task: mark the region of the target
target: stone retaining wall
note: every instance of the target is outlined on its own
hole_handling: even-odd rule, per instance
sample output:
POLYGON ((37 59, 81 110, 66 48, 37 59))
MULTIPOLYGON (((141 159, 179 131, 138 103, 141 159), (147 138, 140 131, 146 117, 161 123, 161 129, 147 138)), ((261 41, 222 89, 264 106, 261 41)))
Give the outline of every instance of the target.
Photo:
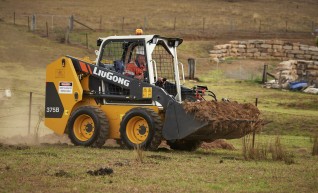
POLYGON ((318 47, 305 45, 298 43, 292 43, 287 41, 277 40, 248 40, 246 41, 232 41, 228 44, 218 45, 214 46, 214 49, 210 51, 210 56, 214 58, 219 57, 217 58, 224 57, 232 56, 239 57, 245 57, 261 59, 267 59, 274 58, 283 60, 292 59, 296 59, 311 60, 318 61, 318 47))

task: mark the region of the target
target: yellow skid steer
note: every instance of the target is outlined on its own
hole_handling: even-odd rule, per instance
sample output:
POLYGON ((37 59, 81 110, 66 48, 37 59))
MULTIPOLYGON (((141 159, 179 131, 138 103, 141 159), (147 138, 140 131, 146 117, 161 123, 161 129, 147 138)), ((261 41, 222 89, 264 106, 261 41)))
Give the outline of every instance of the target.
POLYGON ((233 138, 240 137, 258 128, 258 114, 251 119, 246 117, 237 121, 246 123, 232 128, 222 129, 222 121, 214 122, 208 119, 201 119, 195 116, 196 112, 186 110, 184 101, 201 104, 204 100, 204 96, 209 95, 216 99, 215 95, 204 86, 199 86, 190 89, 181 85, 180 76, 183 71, 183 65, 177 61, 177 47, 184 41, 179 38, 167 38, 156 35, 131 35, 127 36, 112 36, 105 38, 98 38, 97 43, 99 50, 95 52, 97 56, 95 61, 68 56, 62 57, 47 66, 46 77, 45 124, 50 129, 59 134, 67 133, 72 142, 76 145, 102 147, 107 139, 116 139, 129 148, 133 148, 137 145, 144 149, 156 151, 162 140, 166 140, 172 149, 185 150, 194 150, 204 141, 212 141, 218 138, 233 138), (131 71, 131 66, 142 69, 142 73, 138 75, 135 71, 131 71), (141 54, 144 58, 143 67, 139 59, 141 54), (231 133, 240 131, 238 135, 231 135, 231 133))

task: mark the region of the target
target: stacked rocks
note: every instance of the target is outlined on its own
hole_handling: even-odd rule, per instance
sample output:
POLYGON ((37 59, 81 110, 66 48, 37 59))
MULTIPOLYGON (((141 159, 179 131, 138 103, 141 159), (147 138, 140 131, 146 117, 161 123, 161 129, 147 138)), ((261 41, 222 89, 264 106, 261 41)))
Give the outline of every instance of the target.
POLYGON ((214 46, 214 49, 210 51, 210 57, 216 58, 232 56, 237 57, 244 57, 262 59, 272 59, 274 58, 283 60, 290 59, 296 59, 311 60, 318 61, 318 47, 305 45, 298 43, 292 43, 287 41, 277 40, 249 40, 245 41, 232 41, 228 44, 218 45, 214 46))
POLYGON ((282 83, 287 82, 289 82, 303 80, 307 81, 312 84, 314 83, 318 83, 318 61, 295 60, 294 60, 287 60, 289 61, 284 61, 278 64, 277 68, 276 69, 276 76, 282 83))

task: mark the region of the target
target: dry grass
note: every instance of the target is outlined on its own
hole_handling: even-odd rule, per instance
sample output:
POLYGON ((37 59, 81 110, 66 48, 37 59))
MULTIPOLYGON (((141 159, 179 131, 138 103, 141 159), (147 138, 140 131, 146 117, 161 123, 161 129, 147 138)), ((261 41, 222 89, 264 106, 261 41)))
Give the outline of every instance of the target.
MULTIPOLYGON (((272 33, 289 31, 290 32, 299 31, 311 32, 313 25, 315 26, 318 22, 317 3, 313 0, 308 0, 300 2, 296 2, 289 0, 283 0, 279 2, 272 0, 268 1, 264 0, 252 1, 206 1, 202 0, 194 1, 189 0, 177 1, 162 0, 154 2, 148 1, 136 0, 132 3, 125 0, 119 0, 115 2, 107 1, 93 0, 88 2, 83 0, 72 2, 73 1, 44 2, 39 0, 29 1, 12 0, 10 1, 2 1, 0 5, 0 18, 7 22, 13 22, 13 12, 16 11, 16 23, 26 25, 27 19, 26 15, 37 14, 38 23, 36 27, 44 29, 47 21, 52 31, 52 19, 51 15, 59 15, 59 17, 54 17, 54 22, 55 28, 58 27, 65 29, 68 17, 73 14, 75 18, 95 29, 102 29, 111 30, 118 35, 122 33, 132 32, 136 27, 143 27, 147 33, 159 33, 165 35, 171 34, 178 35, 182 34, 189 37, 215 37, 215 35, 222 35, 224 31, 233 32, 231 36, 248 31, 258 32, 259 31, 272 33), (205 25, 203 33, 203 21, 205 25), (124 28, 122 25, 124 19, 124 28)), ((75 29, 82 29, 84 28, 76 23, 75 29)))
POLYGON ((247 135, 242 138, 242 154, 245 160, 266 160, 268 155, 268 147, 266 144, 258 143, 257 142, 254 144, 254 148, 252 143, 253 141, 252 136, 254 135, 250 134, 248 135, 247 135))
MULTIPOLYGON (((266 143, 261 143, 256 141, 256 142, 253 148, 252 139, 252 135, 248 135, 244 137, 243 136, 242 150, 242 154, 245 160, 269 160, 268 156, 271 155, 271 160, 276 161, 284 161, 287 165, 295 163, 294 157, 295 157, 293 153, 286 150, 286 148, 282 144, 279 136, 276 137, 274 143, 270 143, 269 145, 266 143)), ((256 139, 257 141, 257 136, 256 139)))
POLYGON ((43 106, 39 106, 38 113, 38 120, 34 129, 34 134, 35 144, 38 144, 39 142, 39 131, 41 122, 44 120, 45 113, 44 112, 44 108, 43 106))
MULTIPOLYGON (((240 155, 240 147, 233 151, 221 150, 199 150, 191 153, 170 151, 160 152, 148 152, 142 164, 136 161, 134 152, 114 147, 106 147, 99 149, 86 148, 62 145, 51 145, 36 146, 23 149, 17 146, 0 146, 0 187, 3 192, 31 192, 35 190, 39 192, 125 192, 133 192, 287 192, 317 192, 317 173, 318 169, 317 156, 310 156, 309 151, 306 155, 296 152, 295 159, 298 164, 287 165, 280 161, 244 161, 240 155), (111 176, 92 176, 87 174, 87 170, 94 170, 99 168, 112 168, 114 172, 111 176), (65 176, 55 176, 62 170, 69 175, 65 176), (220 163, 220 157, 233 157, 239 159, 225 159, 220 163), (64 184, 59 187, 55 184, 64 184)), ((299 138, 294 142, 303 148, 312 148, 308 138, 299 138)), ((281 139, 282 146, 287 146, 286 141, 281 139)), ((294 138, 287 136, 283 139, 290 140, 294 138)))
POLYGON ((144 152, 142 148, 141 149, 140 144, 138 144, 134 146, 135 160, 140 163, 143 163, 144 161, 144 159, 145 155, 144 157, 144 152))

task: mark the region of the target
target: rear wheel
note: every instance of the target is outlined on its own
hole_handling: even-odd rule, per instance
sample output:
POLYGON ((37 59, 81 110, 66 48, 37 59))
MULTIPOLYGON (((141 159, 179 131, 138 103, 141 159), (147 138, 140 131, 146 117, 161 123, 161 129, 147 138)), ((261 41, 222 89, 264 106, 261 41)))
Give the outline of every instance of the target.
POLYGON ((161 143, 162 135, 162 124, 160 116, 155 112, 151 109, 143 108, 133 108, 125 114, 122 120, 120 130, 121 139, 125 146, 131 149, 139 145, 141 149, 150 150, 156 150, 161 143))
POLYGON ((100 109, 96 107, 87 106, 83 106, 78 108, 72 113, 68 122, 68 129, 69 137, 74 145, 100 147, 104 145, 107 137, 108 136, 109 124, 104 112, 100 109))
POLYGON ((200 147, 202 143, 202 141, 200 140, 170 140, 166 142, 170 147, 171 149, 185 151, 194 151, 200 147))

